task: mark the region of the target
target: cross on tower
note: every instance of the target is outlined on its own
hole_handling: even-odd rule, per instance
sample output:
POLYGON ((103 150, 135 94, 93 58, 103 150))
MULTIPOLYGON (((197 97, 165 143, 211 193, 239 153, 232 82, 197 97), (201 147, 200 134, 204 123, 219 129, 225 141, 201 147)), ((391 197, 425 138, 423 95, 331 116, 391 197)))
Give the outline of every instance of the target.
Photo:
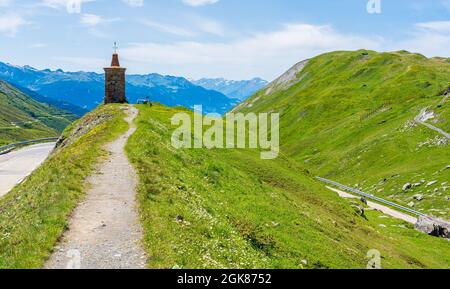
POLYGON ((114 42, 114 46, 113 47, 115 55, 116 54, 117 54, 118 47, 117 42, 114 42))

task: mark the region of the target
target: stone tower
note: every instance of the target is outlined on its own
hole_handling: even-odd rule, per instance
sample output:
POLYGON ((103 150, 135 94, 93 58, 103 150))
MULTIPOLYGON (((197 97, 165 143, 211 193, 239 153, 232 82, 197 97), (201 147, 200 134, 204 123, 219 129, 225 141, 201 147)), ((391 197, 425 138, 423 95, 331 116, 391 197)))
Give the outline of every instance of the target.
POLYGON ((114 103, 127 103, 126 97, 125 90, 125 74, 126 68, 120 67, 118 52, 116 51, 117 47, 115 44, 115 50, 112 56, 112 62, 110 67, 104 68, 105 72, 105 95, 104 102, 105 104, 114 103))

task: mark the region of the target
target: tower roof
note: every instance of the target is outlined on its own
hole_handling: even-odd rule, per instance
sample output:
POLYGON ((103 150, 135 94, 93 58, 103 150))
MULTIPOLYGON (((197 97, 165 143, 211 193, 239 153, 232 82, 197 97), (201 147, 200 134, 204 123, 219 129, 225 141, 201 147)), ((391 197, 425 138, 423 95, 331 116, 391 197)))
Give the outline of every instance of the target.
POLYGON ((111 68, 112 67, 120 67, 119 58, 118 54, 116 53, 115 52, 112 56, 111 68))

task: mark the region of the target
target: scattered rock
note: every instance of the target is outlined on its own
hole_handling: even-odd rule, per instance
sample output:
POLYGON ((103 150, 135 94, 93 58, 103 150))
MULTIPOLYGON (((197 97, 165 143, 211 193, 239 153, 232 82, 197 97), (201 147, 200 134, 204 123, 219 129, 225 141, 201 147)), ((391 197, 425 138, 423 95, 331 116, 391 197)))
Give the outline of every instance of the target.
POLYGON ((428 111, 428 109, 426 108, 421 111, 421 112, 415 119, 416 122, 425 122, 427 121, 435 118, 435 113, 432 111, 428 111))
POLYGON ((365 217, 365 209, 360 205, 356 203, 353 203, 352 201, 352 206, 351 206, 359 216, 365 217))
POLYGON ((419 187, 423 184, 419 182, 420 183, 414 183, 413 186, 415 188, 419 187))
POLYGON ((428 183, 427 182, 427 187, 429 187, 434 185, 439 181, 432 181, 428 183))
POLYGON ((386 228, 387 226, 383 224, 378 225, 383 228, 386 228))
POLYGON ((404 192, 412 188, 412 184, 410 183, 406 183, 403 187, 402 189, 404 192))
POLYGON ((424 196, 420 194, 417 194, 413 196, 414 199, 418 201, 422 201, 424 198, 424 196))
POLYGON ((274 221, 270 223, 272 224, 271 225, 274 227, 279 227, 280 225, 280 224, 274 221))
POLYGON ((410 202, 407 206, 412 208, 415 207, 415 203, 414 202, 410 202))
POLYGON ((444 146, 448 145, 449 141, 447 138, 447 137, 436 136, 433 140, 433 138, 428 139, 425 141, 418 144, 418 148, 421 148, 425 146, 430 147, 440 146, 444 146))
POLYGON ((179 222, 183 222, 184 221, 184 217, 180 215, 177 215, 176 217, 176 221, 179 222))
POLYGON ((405 132, 409 131, 417 126, 417 123, 416 122, 412 120, 408 120, 399 130, 401 131, 399 132, 405 132))
POLYGON ((304 259, 305 260, 301 260, 301 263, 304 265, 308 265, 308 261, 304 259))
POLYGON ((432 236, 445 238, 450 239, 450 223, 441 220, 428 217, 419 217, 419 219, 415 226, 416 230, 423 232, 432 236))

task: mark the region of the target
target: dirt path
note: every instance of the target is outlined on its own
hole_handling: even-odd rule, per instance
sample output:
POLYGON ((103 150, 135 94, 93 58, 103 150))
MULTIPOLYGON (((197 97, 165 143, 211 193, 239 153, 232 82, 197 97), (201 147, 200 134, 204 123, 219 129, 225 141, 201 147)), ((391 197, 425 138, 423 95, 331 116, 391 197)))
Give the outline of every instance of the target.
POLYGON ((132 125, 128 132, 110 144, 106 148, 110 155, 109 159, 99 166, 99 171, 88 179, 89 187, 86 198, 75 211, 71 220, 69 229, 64 235, 60 244, 55 247, 55 251, 46 264, 45 268, 122 269, 133 269, 146 268, 146 257, 140 243, 142 239, 142 230, 139 223, 135 197, 135 189, 137 182, 136 174, 124 152, 124 148, 128 139, 135 132, 133 121, 138 112, 136 108, 128 106, 127 111, 128 116, 126 120, 132 125))
MULTIPOLYGON (((369 201, 368 200, 367 205, 367 206, 376 210, 380 211, 385 214, 392 217, 403 220, 407 222, 412 224, 416 224, 418 220, 417 218, 390 208, 386 206, 382 205, 369 201)), ((353 195, 343 191, 327 186, 327 188, 339 194, 340 197, 345 198, 355 199, 359 199, 360 198, 353 195)))

